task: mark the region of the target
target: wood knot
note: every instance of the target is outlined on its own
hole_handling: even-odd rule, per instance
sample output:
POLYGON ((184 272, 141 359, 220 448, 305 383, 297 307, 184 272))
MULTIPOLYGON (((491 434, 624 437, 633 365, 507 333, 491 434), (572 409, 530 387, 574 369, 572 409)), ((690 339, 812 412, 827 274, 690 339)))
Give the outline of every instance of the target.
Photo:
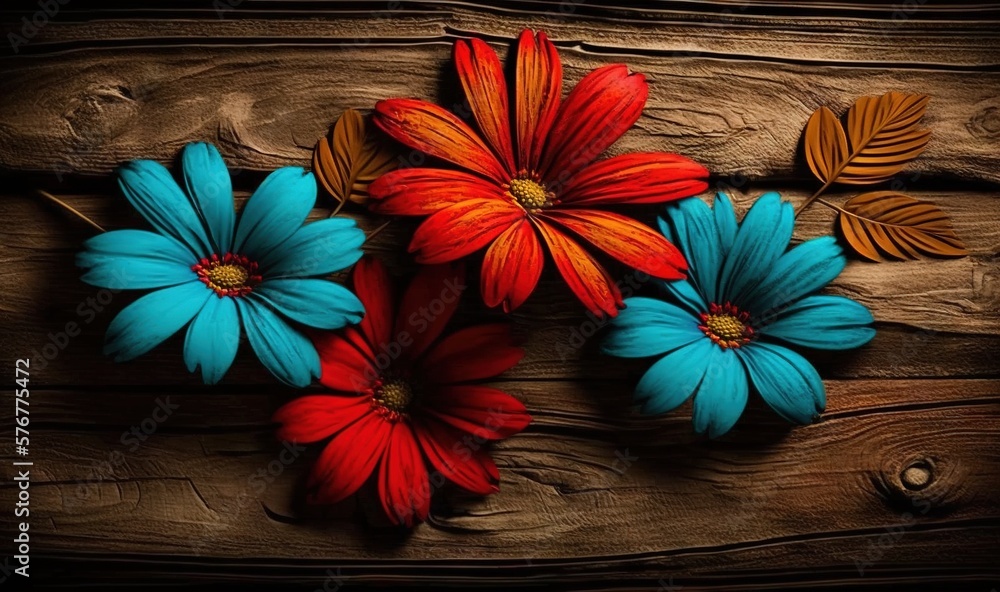
POLYGON ((926 488, 932 481, 934 477, 931 464, 925 460, 918 460, 906 467, 900 474, 900 480, 904 488, 913 491, 918 491, 926 488))
POLYGON ((961 466, 946 462, 936 457, 920 455, 907 457, 896 460, 888 460, 881 470, 871 475, 875 493, 897 512, 908 512, 916 516, 948 514, 964 496, 965 485, 964 472, 961 466))
POLYGON ((969 132, 974 136, 981 139, 987 139, 1000 137, 1000 108, 995 106, 991 106, 983 109, 974 114, 966 125, 969 132))

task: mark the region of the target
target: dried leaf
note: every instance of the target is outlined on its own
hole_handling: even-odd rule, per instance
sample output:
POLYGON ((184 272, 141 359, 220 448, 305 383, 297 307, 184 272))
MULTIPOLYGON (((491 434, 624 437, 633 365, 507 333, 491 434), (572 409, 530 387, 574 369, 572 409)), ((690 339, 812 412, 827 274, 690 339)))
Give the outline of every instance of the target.
POLYGON ((328 137, 318 142, 313 154, 313 170, 324 188, 341 203, 347 200, 361 204, 368 200, 368 187, 376 178, 397 167, 396 153, 379 140, 373 128, 357 110, 347 109, 332 128, 328 137))
POLYGON ((848 201, 840 211, 839 224, 844 237, 856 253, 872 261, 881 261, 881 254, 898 259, 916 259, 921 253, 945 257, 960 257, 967 254, 964 245, 955 233, 946 214, 934 204, 923 202, 893 191, 879 191, 862 194, 848 201))
POLYGON ((923 151, 929 139, 930 131, 916 127, 929 101, 928 96, 890 92, 879 97, 860 97, 848 111, 846 137, 844 128, 829 109, 822 107, 811 116, 805 131, 805 152, 808 164, 815 175, 827 185, 834 182, 856 185, 865 185, 884 181, 901 171, 903 167, 923 151))

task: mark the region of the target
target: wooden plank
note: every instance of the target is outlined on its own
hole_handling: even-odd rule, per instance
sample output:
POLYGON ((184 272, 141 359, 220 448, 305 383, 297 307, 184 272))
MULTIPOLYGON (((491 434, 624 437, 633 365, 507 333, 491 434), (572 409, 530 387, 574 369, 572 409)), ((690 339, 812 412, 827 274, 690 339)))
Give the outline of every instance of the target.
MULTIPOLYGON (((258 171, 307 162, 311 146, 345 107, 369 107, 382 97, 422 96, 451 106, 460 102, 456 84, 442 84, 442 70, 450 72, 451 43, 435 42, 385 45, 323 40, 322 44, 270 44, 254 48, 252 59, 244 46, 185 46, 85 49, 47 55, 9 57, 0 60, 0 74, 16 92, 0 105, 0 169, 57 173, 106 174, 122 161, 140 156, 170 160, 185 142, 200 139, 218 142, 231 165, 258 171)), ((859 96, 895 90, 922 92, 934 97, 925 120, 935 135, 926 152, 911 167, 922 174, 999 181, 996 120, 1000 105, 992 90, 1000 81, 1000 73, 989 70, 976 73, 937 70, 807 65, 621 52, 600 53, 576 46, 561 51, 568 86, 599 65, 624 61, 651 81, 650 97, 643 118, 615 147, 615 152, 656 149, 690 154, 719 175, 803 176, 807 173, 797 154, 802 128, 810 113, 823 104, 841 113, 859 96)))
MULTIPOLYGON (((359 570, 378 557, 393 575, 456 575, 477 565, 496 567, 495 577, 530 576, 561 582, 630 572, 634 580, 664 573, 727 586, 749 576, 766 579, 787 570, 856 579, 856 560, 866 565, 867 574, 888 574, 911 562, 925 569, 947 566, 959 573, 992 574, 988 557, 967 541, 995 540, 1000 534, 996 480, 1000 476, 999 435, 994 428, 1000 414, 998 381, 831 381, 830 411, 821 423, 788 431, 765 409, 752 409, 747 430, 742 425, 720 442, 706 443, 691 435, 688 409, 663 418, 617 423, 597 395, 588 397, 566 383, 506 385, 530 405, 553 406, 553 413, 541 412, 526 432, 494 447, 503 480, 501 493, 481 500, 444 488, 432 507, 432 520, 409 535, 406 545, 394 545, 391 531, 372 538, 380 525, 377 510, 352 500, 323 511, 301 506, 302 477, 318 451, 314 446, 286 464, 265 420, 234 408, 236 398, 148 392, 143 403, 127 398, 119 414, 109 411, 107 392, 39 392, 42 412, 57 419, 32 433, 36 469, 31 498, 47 510, 44 521, 37 521, 37 552, 50 558, 102 552, 98 566, 134 560, 149 565, 176 564, 186 576, 199 564, 219 573, 192 577, 228 577, 234 571, 321 579, 320 565, 359 570), (166 395, 178 410, 134 449, 120 439, 130 422, 139 425, 166 395), (65 409, 73 401, 104 427, 95 431, 65 409), (572 398, 587 406, 565 414, 557 407, 572 398), (908 468, 928 473, 929 483, 918 488, 908 468)), ((249 410, 274 405, 272 395, 247 395, 242 400, 249 410)), ((0 483, 0 499, 8 503, 16 489, 0 483)))

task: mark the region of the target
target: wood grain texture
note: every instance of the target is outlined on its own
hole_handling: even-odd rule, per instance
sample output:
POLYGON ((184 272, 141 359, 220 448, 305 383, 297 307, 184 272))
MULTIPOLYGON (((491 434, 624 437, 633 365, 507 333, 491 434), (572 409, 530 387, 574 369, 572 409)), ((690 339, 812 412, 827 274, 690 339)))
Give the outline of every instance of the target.
MULTIPOLYGON (((654 4, 559 1, 475 2, 356 2, 245 0, 220 13, 209 1, 151 2, 134 9, 68 6, 15 54, 0 55, 0 324, 0 364, 32 356, 33 552, 55 588, 82 584, 174 590, 194 584, 212 590, 332 589, 347 584, 495 589, 636 590, 747 590, 808 588, 997 587, 1000 528, 1000 19, 997 4, 876 2, 670 1, 654 4), (595 66, 624 61, 651 80, 650 102, 640 122, 612 149, 678 151, 710 167, 713 190, 728 189, 741 212, 764 190, 800 204, 816 188, 800 151, 800 133, 810 113, 822 104, 842 113, 858 96, 895 90, 932 95, 924 125, 934 130, 930 145, 892 188, 943 207, 971 254, 961 259, 872 264, 853 259, 827 292, 852 297, 873 310, 878 337, 858 352, 810 353, 828 388, 828 410, 815 425, 792 429, 757 399, 729 436, 710 442, 692 434, 690 405, 660 419, 638 416, 630 392, 649 361, 607 359, 594 346, 601 324, 590 319, 551 269, 533 297, 509 319, 525 341, 526 359, 495 382, 522 400, 535 418, 525 433, 494 446, 503 490, 483 499, 444 486, 436 492, 430 521, 408 533, 387 527, 372 496, 362 494, 331 508, 310 508, 303 501, 303 480, 320 447, 289 448, 274 439, 270 415, 298 392, 277 386, 246 347, 221 386, 207 389, 183 369, 179 337, 132 363, 114 364, 99 353, 105 328, 135 294, 103 292, 81 283, 72 258, 89 229, 31 194, 36 187, 53 192, 107 228, 144 227, 114 186, 112 169, 131 158, 154 158, 172 167, 183 143, 215 141, 232 167, 240 205, 272 167, 309 164, 312 146, 342 111, 392 96, 418 96, 457 106, 449 48, 455 39, 480 35, 502 52, 523 26, 544 27, 559 46, 569 86, 595 66), (149 424, 153 409, 167 401, 177 406, 163 423, 149 424), (146 422, 156 429, 143 441, 129 431, 146 422), (63 339, 70 322, 81 334, 63 339)), ((416 222, 398 219, 365 247, 402 276, 414 267, 404 249, 416 222)), ((827 234, 834 229, 834 212, 816 203, 798 221, 795 241, 827 234)), ((504 317, 479 305, 475 275, 455 325, 504 317)), ((347 213, 369 232, 385 220, 348 205, 347 213)), ((0 22, 15 23, 34 12, 2 8, 0 22)), ((0 481, 0 507, 10 507, 17 490, 0 481)), ((826 197, 839 205, 858 192, 837 190, 826 197)), ((653 224, 655 207, 627 211, 653 224)), ((1 425, 11 425, 13 404, 2 404, 1 425)), ((15 527, 12 514, 2 512, 3 532, 15 527)), ((627 280, 628 270, 612 265, 613 276, 627 280)))

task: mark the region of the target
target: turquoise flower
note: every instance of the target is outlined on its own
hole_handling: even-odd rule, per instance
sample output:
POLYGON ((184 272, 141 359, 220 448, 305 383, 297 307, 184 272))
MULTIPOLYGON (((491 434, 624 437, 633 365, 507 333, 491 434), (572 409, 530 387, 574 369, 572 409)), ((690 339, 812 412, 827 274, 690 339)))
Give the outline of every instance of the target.
POLYGON ((357 297, 343 286, 317 277, 347 268, 360 258, 365 235, 351 219, 333 218, 302 225, 315 202, 317 189, 312 174, 297 167, 284 167, 271 173, 249 199, 237 225, 230 175, 216 147, 196 142, 185 147, 182 154, 183 190, 164 166, 150 160, 131 161, 119 170, 119 184, 128 200, 157 231, 121 230, 106 232, 87 241, 76 263, 86 270, 82 280, 97 287, 128 290, 155 289, 123 309, 109 325, 104 352, 118 361, 136 359, 188 325, 183 350, 187 370, 193 372, 200 366, 204 383, 215 384, 226 374, 236 356, 242 325, 252 349, 268 370, 282 382, 303 388, 320 374, 320 360, 314 347, 299 328, 336 329, 359 322, 365 310, 357 297))
POLYGON ((787 249, 795 225, 792 207, 773 192, 760 197, 738 226, 730 200, 720 192, 712 209, 699 199, 687 199, 666 208, 667 219, 658 220, 663 234, 682 249, 689 264, 689 280, 658 283, 673 303, 647 297, 626 298, 626 308, 613 320, 601 350, 616 357, 660 357, 639 381, 634 395, 647 415, 669 412, 693 396, 693 421, 695 430, 715 438, 730 430, 744 410, 751 385, 780 416, 794 423, 807 424, 826 408, 822 380, 810 362, 785 345, 832 350, 856 348, 873 339, 872 316, 864 306, 840 296, 814 294, 841 273, 847 262, 833 237, 823 236, 787 249))

